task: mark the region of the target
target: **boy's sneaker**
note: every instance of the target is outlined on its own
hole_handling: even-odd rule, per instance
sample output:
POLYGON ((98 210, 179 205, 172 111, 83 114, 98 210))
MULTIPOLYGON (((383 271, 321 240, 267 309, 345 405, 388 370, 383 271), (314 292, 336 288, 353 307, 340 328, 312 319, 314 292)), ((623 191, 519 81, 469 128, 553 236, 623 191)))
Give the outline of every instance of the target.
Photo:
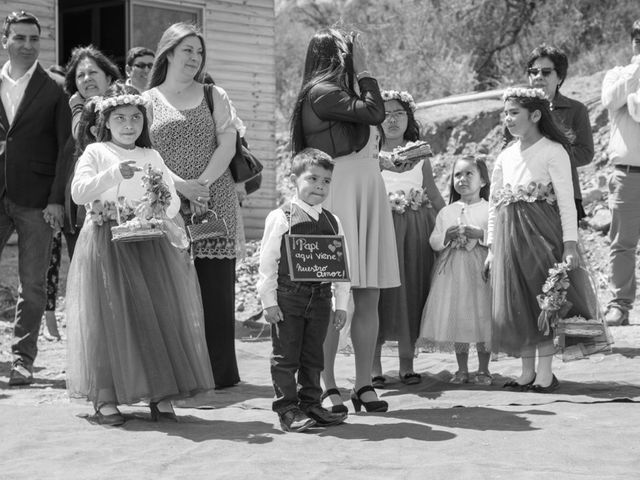
POLYGON ((286 432, 302 432, 315 425, 317 423, 296 406, 282 413, 279 413, 280 422, 282 430, 286 432))
POLYGON ((319 405, 312 405, 306 409, 306 413, 310 418, 314 420, 316 425, 320 427, 324 427, 336 425, 343 423, 348 416, 347 412, 342 412, 336 413, 330 412, 326 409, 319 405))

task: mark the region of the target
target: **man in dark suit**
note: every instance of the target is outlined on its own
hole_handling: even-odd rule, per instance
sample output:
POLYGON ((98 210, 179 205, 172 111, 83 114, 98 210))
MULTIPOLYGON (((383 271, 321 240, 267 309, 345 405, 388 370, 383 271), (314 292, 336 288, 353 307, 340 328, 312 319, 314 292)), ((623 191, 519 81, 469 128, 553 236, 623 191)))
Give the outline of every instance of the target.
POLYGON ((0 70, 0 254, 14 229, 18 234, 18 253, 20 285, 16 309, 12 350, 14 358, 9 385, 27 385, 33 381, 32 370, 37 353, 37 339, 46 301, 46 273, 49 262, 52 231, 62 227, 64 212, 64 175, 63 148, 70 133, 70 111, 67 98, 61 87, 37 62, 40 46, 40 27, 37 17, 23 11, 10 13, 5 19, 1 46, 8 52, 9 59, 0 70))

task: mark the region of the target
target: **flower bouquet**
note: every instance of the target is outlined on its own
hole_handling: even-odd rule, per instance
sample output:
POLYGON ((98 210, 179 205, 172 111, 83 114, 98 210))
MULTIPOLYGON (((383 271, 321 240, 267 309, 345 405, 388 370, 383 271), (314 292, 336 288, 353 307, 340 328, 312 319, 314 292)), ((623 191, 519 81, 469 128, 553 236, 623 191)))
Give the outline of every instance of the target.
POLYGON ((167 185, 162 178, 162 171, 153 168, 150 163, 145 168, 145 173, 142 178, 142 184, 145 188, 145 193, 140 202, 135 208, 135 216, 122 224, 120 215, 118 215, 118 225, 111 227, 112 241, 117 242, 133 242, 159 238, 165 236, 165 225, 166 211, 171 199, 171 194, 167 185))
POLYGON ((419 140, 413 142, 409 142, 403 146, 394 148, 391 154, 391 161, 397 166, 408 163, 414 165, 421 159, 431 156, 432 152, 430 146, 426 142, 419 140))
POLYGON ((552 328, 556 343, 561 335, 576 337, 598 337, 604 333, 604 326, 598 319, 586 319, 580 316, 565 318, 572 305, 566 298, 570 282, 568 274, 570 267, 568 263, 557 263, 549 270, 549 274, 542 288, 542 293, 536 297, 541 310, 538 320, 538 328, 547 336, 552 328))
POLYGON ((563 317, 569 310, 572 303, 566 300, 567 290, 570 285, 568 274, 571 266, 567 263, 556 263, 553 267, 549 269, 549 274, 542 288, 542 294, 537 295, 536 299, 541 309, 538 319, 538 329, 546 335, 550 334, 550 329, 556 327, 559 319, 563 317))

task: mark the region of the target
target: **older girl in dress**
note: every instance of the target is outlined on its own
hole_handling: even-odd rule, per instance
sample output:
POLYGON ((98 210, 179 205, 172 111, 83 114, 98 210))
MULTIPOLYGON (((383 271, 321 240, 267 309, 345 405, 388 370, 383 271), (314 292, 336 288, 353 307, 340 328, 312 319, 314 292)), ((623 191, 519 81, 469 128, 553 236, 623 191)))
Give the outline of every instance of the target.
MULTIPOLYGON (((569 273, 570 285, 567 292, 567 300, 573 304, 567 316, 579 315, 587 319, 600 319, 595 289, 577 247, 578 235, 569 156, 570 140, 553 120, 547 95, 540 89, 510 88, 504 93, 506 126, 517 141, 502 151, 496 160, 492 176, 492 192, 489 211, 488 243, 490 251, 485 268, 491 273, 493 319, 492 350, 522 357, 522 372, 517 378, 506 383, 505 387, 544 393, 553 391, 560 385, 552 370, 552 358, 556 350, 551 332, 539 329, 538 318, 541 311, 536 298, 541 292, 550 268, 560 262, 565 262, 573 269, 569 273)), ((607 345, 607 338, 596 338, 589 341, 580 340, 584 343, 607 345)))
POLYGON ((171 198, 165 213, 170 218, 177 215, 180 204, 169 172, 158 153, 151 148, 146 113, 146 103, 133 87, 116 84, 109 89, 104 99, 96 103, 98 113, 97 142, 88 145, 78 162, 71 187, 74 202, 87 206, 87 215, 69 271, 67 295, 68 351, 68 375, 67 386, 70 396, 86 398, 93 403, 99 424, 120 425, 125 421, 117 405, 149 402, 152 420, 176 420, 170 400, 213 388, 214 384, 204 339, 203 317, 198 284, 194 268, 186 253, 177 249, 165 238, 126 243, 112 241, 111 227, 116 225, 116 208, 120 209, 121 220, 142 198, 146 192, 142 184, 143 168, 148 165, 161 172, 171 198))
MULTIPOLYGON (((435 225, 435 216, 444 205, 444 200, 435 184, 429 157, 419 159, 412 168, 405 172, 381 171, 392 209, 400 273, 401 287, 380 290, 379 314, 380 326, 374 362, 372 384, 377 388, 383 388, 386 382, 381 363, 381 351, 384 341, 398 340, 399 376, 401 381, 408 385, 420 383, 422 377, 414 371, 413 362, 423 308, 429 292, 431 271, 435 257, 428 239, 435 225)), ((385 136, 380 155, 390 154, 396 147, 404 147, 409 142, 414 142, 420 139, 420 127, 414 116, 416 105, 411 95, 404 91, 387 90, 381 92, 385 107, 385 120, 382 125, 385 136)))

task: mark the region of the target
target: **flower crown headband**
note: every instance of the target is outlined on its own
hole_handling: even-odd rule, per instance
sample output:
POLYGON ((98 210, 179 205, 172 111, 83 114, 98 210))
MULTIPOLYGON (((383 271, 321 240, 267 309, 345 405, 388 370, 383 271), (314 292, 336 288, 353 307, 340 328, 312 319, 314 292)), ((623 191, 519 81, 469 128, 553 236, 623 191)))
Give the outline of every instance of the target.
POLYGON ((95 111, 100 113, 109 108, 123 105, 142 106, 148 109, 148 101, 141 96, 136 94, 125 94, 106 98, 102 97, 95 99, 95 111))
POLYGON ((380 93, 384 101, 397 100, 403 103, 408 104, 411 111, 414 112, 416 111, 416 104, 412 96, 406 91, 389 90, 385 90, 380 93))
POLYGON ((512 87, 509 87, 504 91, 502 96, 502 100, 505 101, 509 98, 537 98, 537 99, 549 101, 548 95, 542 89, 538 88, 512 87))

